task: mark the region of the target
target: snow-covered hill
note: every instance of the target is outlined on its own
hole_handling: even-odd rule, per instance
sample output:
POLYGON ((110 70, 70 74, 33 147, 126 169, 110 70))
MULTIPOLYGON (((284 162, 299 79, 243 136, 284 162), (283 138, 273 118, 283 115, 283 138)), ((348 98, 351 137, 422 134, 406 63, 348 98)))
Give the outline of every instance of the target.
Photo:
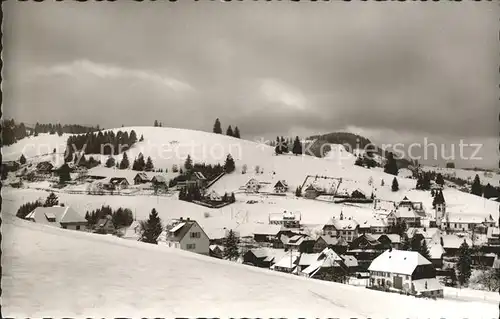
POLYGON ((469 170, 454 168, 445 168, 428 166, 424 166, 421 170, 427 171, 431 171, 442 174, 445 176, 449 176, 459 178, 469 182, 471 185, 476 175, 478 175, 481 181, 482 185, 490 184, 495 187, 498 187, 500 184, 500 174, 497 172, 479 171, 469 170))
POLYGON ((77 318, 92 317, 206 317, 210 316, 259 317, 293 317, 299 314, 306 317, 375 318, 493 318, 497 316, 498 307, 495 301, 482 301, 429 300, 368 290, 364 288, 302 278, 215 259, 165 247, 124 240, 114 237, 83 233, 40 225, 17 219, 8 214, 3 214, 2 315, 8 317, 73 317, 77 318))

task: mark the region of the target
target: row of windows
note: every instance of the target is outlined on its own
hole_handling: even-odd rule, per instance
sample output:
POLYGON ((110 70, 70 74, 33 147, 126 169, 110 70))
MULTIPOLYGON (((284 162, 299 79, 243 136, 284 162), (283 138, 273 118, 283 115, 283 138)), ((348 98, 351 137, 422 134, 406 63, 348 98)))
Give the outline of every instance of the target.
POLYGON ((187 244, 186 247, 187 250, 194 250, 196 247, 196 245, 194 244, 187 244))
POLYGON ((201 233, 199 232, 191 232, 190 235, 191 238, 199 238, 201 237, 201 233))
MULTIPOLYGON (((385 277, 390 278, 391 277, 391 273, 387 272, 373 271, 372 270, 372 275, 374 276, 385 277)), ((408 280, 410 279, 410 276, 408 275, 402 275, 400 276, 408 280)))

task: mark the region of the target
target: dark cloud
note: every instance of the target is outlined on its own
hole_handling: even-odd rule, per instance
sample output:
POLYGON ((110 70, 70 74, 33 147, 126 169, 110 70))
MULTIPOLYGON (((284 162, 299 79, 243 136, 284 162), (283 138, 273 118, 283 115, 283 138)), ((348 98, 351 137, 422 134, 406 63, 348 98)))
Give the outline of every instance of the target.
POLYGON ((150 124, 155 118, 163 121, 164 125, 209 130, 215 117, 220 117, 224 123, 238 124, 249 135, 270 135, 296 128, 302 131, 329 132, 353 126, 374 130, 388 129, 413 133, 418 136, 497 137, 497 85, 500 81, 497 68, 498 37, 496 6, 491 3, 408 3, 324 3, 246 2, 226 4, 217 2, 156 3, 37 3, 11 2, 4 4, 6 18, 4 24, 5 97, 4 108, 6 114, 29 122, 50 121, 95 123, 106 126, 150 124), (170 79, 189 86, 192 90, 179 93, 160 79, 170 79), (91 69, 74 67, 84 60, 91 69))

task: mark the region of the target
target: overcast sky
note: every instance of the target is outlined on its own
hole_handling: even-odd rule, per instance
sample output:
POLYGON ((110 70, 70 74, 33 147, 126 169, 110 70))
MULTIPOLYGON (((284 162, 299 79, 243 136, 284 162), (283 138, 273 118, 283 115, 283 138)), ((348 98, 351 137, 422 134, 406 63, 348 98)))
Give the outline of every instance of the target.
POLYGON ((439 3, 317 2, 188 2, 171 3, 167 1, 114 3, 90 2, 37 3, 13 1, 4 3, 4 98, 3 109, 7 116, 29 123, 50 122, 89 124, 113 127, 123 125, 151 125, 156 118, 166 126, 210 130, 216 117, 220 118, 224 129, 230 124, 239 126, 244 137, 317 134, 345 130, 361 133, 378 143, 423 142, 424 137, 443 143, 456 143, 460 139, 485 144, 482 150, 486 167, 498 163, 498 55, 499 49, 497 4, 483 2, 439 3))

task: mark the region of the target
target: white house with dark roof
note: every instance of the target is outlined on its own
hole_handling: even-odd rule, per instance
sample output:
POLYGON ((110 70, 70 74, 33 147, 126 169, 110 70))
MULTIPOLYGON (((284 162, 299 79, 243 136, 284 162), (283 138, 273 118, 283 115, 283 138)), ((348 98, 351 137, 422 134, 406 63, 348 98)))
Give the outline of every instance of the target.
POLYGON ((165 240, 166 244, 170 247, 178 248, 184 250, 205 255, 209 255, 209 251, 210 241, 208 236, 199 224, 194 220, 181 218, 170 221, 172 222, 167 226, 165 240))
POLYGON ((284 210, 282 213, 270 213, 269 216, 269 224, 272 225, 280 225, 286 228, 300 228, 301 214, 300 212, 293 212, 284 210))
POLYGON ((413 251, 405 251, 392 249, 386 251, 376 258, 372 262, 368 269, 370 276, 368 287, 376 289, 385 289, 404 292, 409 294, 443 298, 443 288, 436 277, 436 272, 431 262, 425 258, 420 253, 413 251))
POLYGON ((275 193, 285 193, 287 190, 288 192, 289 187, 286 181, 284 180, 278 180, 274 186, 274 189, 275 193))
POLYGON ((87 222, 84 217, 79 214, 72 208, 68 206, 64 207, 60 206, 54 206, 52 207, 38 207, 26 216, 25 220, 26 219, 33 222, 41 224, 49 225, 66 229, 78 230, 82 231, 87 230, 87 222))
POLYGON ((337 237, 341 237, 345 239, 349 243, 353 241, 354 239, 358 237, 359 233, 359 224, 353 219, 351 217, 347 218, 337 218, 333 217, 333 218, 329 220, 327 224, 324 225, 323 230, 323 236, 337 237))

